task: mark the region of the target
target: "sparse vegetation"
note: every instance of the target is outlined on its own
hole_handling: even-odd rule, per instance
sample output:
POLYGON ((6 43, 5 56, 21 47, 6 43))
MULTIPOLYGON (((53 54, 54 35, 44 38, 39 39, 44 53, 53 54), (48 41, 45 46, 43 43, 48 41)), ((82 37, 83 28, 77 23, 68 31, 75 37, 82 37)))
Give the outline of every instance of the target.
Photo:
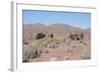
MULTIPOLYGON (((77 32, 73 31, 73 33, 65 32, 66 31, 59 33, 61 32, 50 32, 52 31, 46 32, 42 32, 42 31, 40 32, 30 32, 32 33, 31 37, 32 37, 31 40, 27 39, 29 40, 25 39, 23 41, 23 62, 28 63, 26 62, 30 62, 30 60, 34 62, 35 61, 50 61, 48 60, 52 61, 67 60, 71 60, 90 59, 91 57, 90 55, 86 55, 92 53, 89 50, 90 39, 89 39, 86 37, 85 38, 85 33, 82 32, 84 31, 77 32), (85 53, 82 51, 85 50, 85 53), (32 36, 33 34, 35 36, 32 36), (85 48, 82 48, 83 47, 85 48)), ((86 35, 87 36, 89 37, 90 36, 86 35)))

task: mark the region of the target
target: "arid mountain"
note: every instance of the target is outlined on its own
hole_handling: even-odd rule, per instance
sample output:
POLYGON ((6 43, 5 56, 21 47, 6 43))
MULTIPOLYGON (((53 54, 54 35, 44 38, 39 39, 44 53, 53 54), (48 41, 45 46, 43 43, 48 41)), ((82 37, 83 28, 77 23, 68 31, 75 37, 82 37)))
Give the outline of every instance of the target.
POLYGON ((45 25, 40 23, 35 23, 37 24, 24 24, 23 27, 23 31, 28 32, 43 32, 46 28, 46 26, 45 25))
POLYGON ((75 33, 84 32, 88 32, 91 30, 89 28, 85 29, 83 29, 76 27, 66 24, 61 23, 57 23, 49 25, 47 25, 40 23, 36 23, 32 24, 23 24, 23 38, 27 40, 29 40, 33 39, 34 34, 36 34, 40 32, 47 33, 75 33))
POLYGON ((57 23, 50 25, 45 25, 40 23, 37 23, 33 24, 24 24, 23 27, 23 31, 26 32, 36 32, 34 33, 41 32, 45 32, 43 33, 48 32, 55 32, 53 33, 60 32, 64 33, 67 32, 67 33, 80 32, 84 30, 82 29, 77 27, 73 27, 73 26, 67 24, 57 23))
POLYGON ((79 32, 84 31, 80 28, 74 27, 70 25, 66 24, 58 23, 54 24, 53 24, 48 27, 49 31, 53 30, 51 31, 54 32, 58 32, 61 33, 59 32, 64 33, 68 33, 79 32))

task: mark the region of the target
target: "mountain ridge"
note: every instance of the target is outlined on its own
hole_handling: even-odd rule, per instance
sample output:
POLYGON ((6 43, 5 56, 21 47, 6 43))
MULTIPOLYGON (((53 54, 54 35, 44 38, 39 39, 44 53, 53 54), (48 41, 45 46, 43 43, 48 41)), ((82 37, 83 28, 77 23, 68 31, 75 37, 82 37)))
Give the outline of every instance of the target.
MULTIPOLYGON (((24 31, 28 30, 26 31, 37 32, 35 33, 40 32, 65 32, 63 33, 68 32, 66 33, 73 32, 81 32, 87 30, 87 29, 84 29, 77 27, 72 26, 68 24, 60 23, 55 23, 50 25, 46 25, 41 23, 35 23, 31 24, 23 24, 23 29, 24 31)), ((89 28, 91 27, 87 27, 89 28)), ((88 29, 88 30, 89 30, 90 29, 88 29)))

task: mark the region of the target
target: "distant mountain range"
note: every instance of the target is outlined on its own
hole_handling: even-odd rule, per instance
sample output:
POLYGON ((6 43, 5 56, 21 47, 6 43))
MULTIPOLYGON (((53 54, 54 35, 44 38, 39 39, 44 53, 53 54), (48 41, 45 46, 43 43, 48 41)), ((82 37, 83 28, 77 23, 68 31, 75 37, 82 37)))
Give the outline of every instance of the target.
POLYGON ((79 32, 83 32, 86 31, 84 32, 88 31, 89 32, 90 31, 90 27, 86 29, 84 29, 72 26, 67 24, 57 23, 51 25, 47 25, 40 23, 36 23, 34 24, 23 24, 23 31, 26 32, 32 32, 36 33, 40 32, 49 33, 47 32, 57 33, 57 32, 61 33, 59 32, 64 33, 68 33, 79 32))
POLYGON ((38 32, 49 33, 76 33, 80 32, 89 33, 91 32, 91 28, 90 27, 85 29, 80 28, 76 27, 66 24, 60 23, 56 23, 51 25, 47 25, 40 23, 36 23, 32 24, 23 24, 23 35, 24 39, 29 39, 27 40, 31 39, 30 40, 32 39, 32 35, 34 35, 34 33, 40 33, 38 32))

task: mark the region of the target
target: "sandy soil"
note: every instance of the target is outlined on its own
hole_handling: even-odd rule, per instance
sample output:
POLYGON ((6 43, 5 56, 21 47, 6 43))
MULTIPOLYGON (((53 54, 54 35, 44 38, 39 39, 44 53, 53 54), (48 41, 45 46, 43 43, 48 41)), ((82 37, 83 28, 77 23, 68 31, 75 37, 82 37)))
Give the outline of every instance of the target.
POLYGON ((68 36, 70 34, 61 33, 63 34, 58 33, 54 33, 54 38, 51 38, 47 36, 44 38, 37 40, 36 41, 35 36, 36 34, 33 35, 33 39, 28 42, 30 43, 26 44, 23 44, 23 62, 34 62, 49 61, 57 61, 72 60, 86 60, 91 59, 91 38, 89 34, 83 34, 85 35, 83 39, 81 40, 77 40, 79 41, 69 39, 68 36), (35 51, 37 50, 41 51, 41 55, 40 53, 38 57, 28 58, 33 55, 29 55, 33 52, 31 51, 35 51))

